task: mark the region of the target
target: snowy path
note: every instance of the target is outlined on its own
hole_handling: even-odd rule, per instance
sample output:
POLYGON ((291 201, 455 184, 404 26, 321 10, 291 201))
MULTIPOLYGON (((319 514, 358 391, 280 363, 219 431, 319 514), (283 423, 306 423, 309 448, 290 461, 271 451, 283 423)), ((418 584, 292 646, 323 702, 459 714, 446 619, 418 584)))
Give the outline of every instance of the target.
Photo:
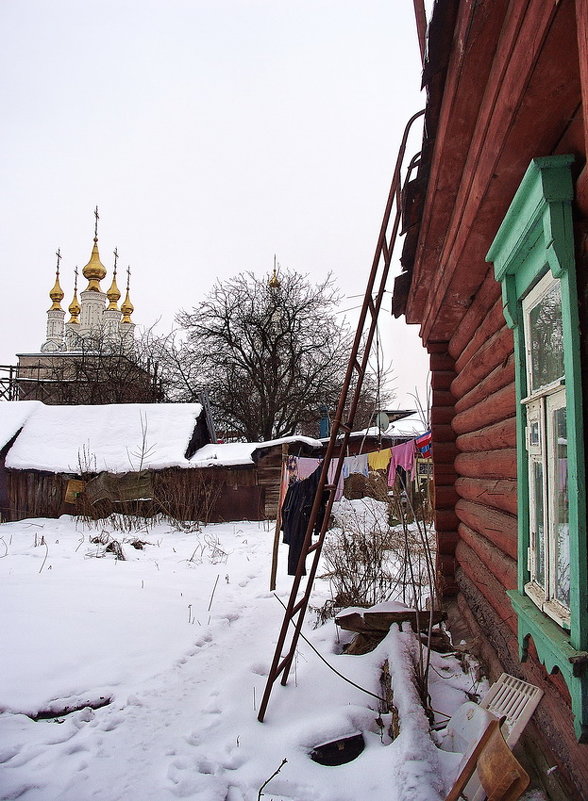
MULTIPOLYGON (((267 587, 273 533, 257 522, 208 527, 209 540, 228 555, 225 562, 191 561, 199 537, 155 529, 144 538, 153 544, 137 552, 125 543, 126 562, 94 558, 85 532, 83 545, 71 519, 5 524, 0 534, 9 552, 0 562, 0 623, 8 648, 0 672, 0 799, 31 801, 171 801, 180 797, 208 801, 257 801, 259 789, 285 758, 288 762, 266 788, 263 801, 391 801, 415 798, 434 801, 442 797, 443 783, 439 775, 455 766, 451 758, 439 767, 435 749, 420 723, 391 745, 385 745, 376 722, 378 701, 336 678, 303 642, 288 687, 276 684, 264 725, 255 718, 284 610, 267 587), (318 765, 307 757, 313 745, 359 731, 363 732, 367 748, 354 762, 335 768, 318 765), (105 695, 113 701, 100 709, 85 708, 53 720, 34 721, 24 714, 105 695), (48 545, 38 546, 41 534, 48 545)), ((380 665, 387 654, 385 645, 365 657, 338 656, 333 622, 313 631, 309 621, 305 633, 339 671, 376 693, 380 665)), ((283 554, 277 593, 285 600, 290 586, 283 554)), ((312 601, 320 601, 320 585, 312 601)))

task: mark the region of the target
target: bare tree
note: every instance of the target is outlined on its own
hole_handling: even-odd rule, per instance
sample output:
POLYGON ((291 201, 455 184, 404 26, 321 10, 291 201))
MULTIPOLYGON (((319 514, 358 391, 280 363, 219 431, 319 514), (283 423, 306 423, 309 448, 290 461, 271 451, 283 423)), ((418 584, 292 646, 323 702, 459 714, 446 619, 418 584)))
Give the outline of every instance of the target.
POLYGON ((244 272, 229 280, 216 283, 207 298, 190 312, 182 311, 176 319, 187 336, 183 349, 184 358, 198 360, 201 381, 208 389, 213 405, 217 427, 235 437, 253 441, 269 439, 311 429, 318 435, 318 423, 323 407, 333 409, 336 404, 350 349, 350 327, 336 315, 340 295, 330 275, 323 281, 313 286, 306 276, 291 270, 281 272, 279 286, 270 286, 266 278, 258 278, 251 272, 244 272))

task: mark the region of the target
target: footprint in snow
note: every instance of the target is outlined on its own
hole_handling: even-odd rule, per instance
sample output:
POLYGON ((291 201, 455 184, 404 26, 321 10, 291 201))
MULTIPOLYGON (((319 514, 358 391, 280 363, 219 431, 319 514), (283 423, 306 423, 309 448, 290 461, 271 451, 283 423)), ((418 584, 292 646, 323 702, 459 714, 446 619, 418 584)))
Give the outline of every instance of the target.
POLYGON ((261 676, 267 676, 269 671, 268 664, 257 662, 250 665, 250 671, 255 674, 261 676))

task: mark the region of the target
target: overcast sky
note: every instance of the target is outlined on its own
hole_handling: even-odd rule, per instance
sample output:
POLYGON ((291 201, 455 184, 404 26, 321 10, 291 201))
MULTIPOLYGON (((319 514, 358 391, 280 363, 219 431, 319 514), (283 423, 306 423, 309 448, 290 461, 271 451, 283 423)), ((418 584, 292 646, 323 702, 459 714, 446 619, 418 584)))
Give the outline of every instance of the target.
MULTIPOLYGON (((15 353, 38 351, 44 339, 58 246, 61 250, 65 309, 72 298, 74 266, 84 267, 90 257, 96 204, 100 210, 99 241, 101 260, 109 270, 103 289, 110 284, 113 248, 118 247, 120 271, 130 264, 134 321, 141 327, 161 318, 161 332, 171 329, 176 310, 197 304, 216 281, 249 269, 260 275, 271 272, 274 252, 280 264, 320 280, 331 270, 347 299, 344 309, 359 303, 365 289, 400 138, 407 119, 425 104, 420 87, 420 63, 412 0, 4 0, 0 3, 1 195, 0 253, 4 307, 0 364, 15 364, 15 353)), ((415 327, 392 321, 388 294, 380 326, 387 357, 393 361, 399 405, 411 404, 407 393, 424 386, 427 360, 415 327)), ((420 130, 410 153, 419 149, 420 130)))

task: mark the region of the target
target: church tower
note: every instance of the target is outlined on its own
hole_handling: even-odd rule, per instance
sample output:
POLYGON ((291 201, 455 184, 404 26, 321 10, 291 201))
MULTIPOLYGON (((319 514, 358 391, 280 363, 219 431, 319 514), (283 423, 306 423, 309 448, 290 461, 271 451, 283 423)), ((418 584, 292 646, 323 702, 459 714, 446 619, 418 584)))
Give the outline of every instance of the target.
POLYGON ((88 285, 81 295, 80 328, 80 334, 82 338, 95 336, 99 333, 103 323, 103 314, 106 303, 106 294, 101 290, 100 281, 106 276, 106 269, 100 260, 98 248, 98 207, 95 211, 95 223, 94 242, 89 262, 85 266, 82 271, 83 276, 88 280, 88 285))
POLYGON ((120 300, 121 294, 116 282, 118 254, 116 247, 114 253, 114 262, 112 283, 106 294, 109 303, 103 314, 103 324, 104 336, 107 341, 115 344, 120 335, 119 328, 122 314, 118 307, 118 301, 120 300))
POLYGON ((49 294, 52 304, 47 313, 47 325, 46 340, 41 348, 41 352, 52 352, 64 350, 64 322, 65 312, 61 306, 64 294, 59 282, 61 254, 59 247, 56 253, 57 258, 56 277, 54 285, 49 294))

